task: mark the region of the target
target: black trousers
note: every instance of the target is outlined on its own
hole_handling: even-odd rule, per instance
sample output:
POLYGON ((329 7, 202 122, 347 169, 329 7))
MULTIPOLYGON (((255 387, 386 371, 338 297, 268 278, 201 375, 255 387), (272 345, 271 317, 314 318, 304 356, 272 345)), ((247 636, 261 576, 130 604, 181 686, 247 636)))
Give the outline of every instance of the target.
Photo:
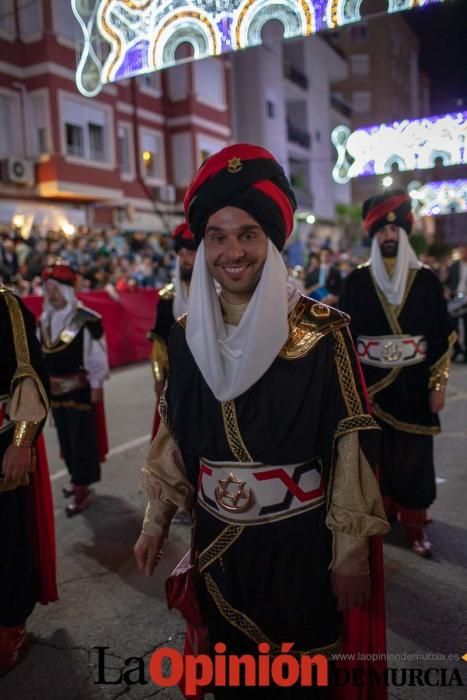
POLYGON ((87 486, 100 480, 100 467, 97 428, 94 410, 88 395, 89 391, 81 390, 52 401, 52 411, 58 435, 62 456, 70 473, 71 481, 75 486, 87 486))
POLYGON ((37 600, 38 590, 38 583, 34 559, 32 527, 32 501, 29 486, 21 486, 12 491, 0 492, 0 626, 15 626, 24 623, 32 612, 37 600))

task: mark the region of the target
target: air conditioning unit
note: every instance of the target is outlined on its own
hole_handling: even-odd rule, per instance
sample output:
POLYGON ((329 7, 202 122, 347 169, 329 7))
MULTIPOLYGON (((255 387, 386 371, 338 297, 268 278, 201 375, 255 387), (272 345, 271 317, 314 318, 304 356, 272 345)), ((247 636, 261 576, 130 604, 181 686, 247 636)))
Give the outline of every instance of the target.
POLYGON ((156 195, 158 200, 163 203, 172 204, 176 203, 176 189, 175 185, 171 184, 166 184, 158 187, 156 195))
POLYGON ((3 161, 3 171, 4 181, 17 184, 34 184, 34 164, 32 161, 21 158, 10 157, 3 161))

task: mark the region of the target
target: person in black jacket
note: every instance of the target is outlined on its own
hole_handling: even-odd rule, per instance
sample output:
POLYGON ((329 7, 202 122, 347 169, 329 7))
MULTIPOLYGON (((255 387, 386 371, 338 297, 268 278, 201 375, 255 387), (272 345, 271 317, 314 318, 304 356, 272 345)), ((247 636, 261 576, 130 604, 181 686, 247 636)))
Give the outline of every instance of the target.
POLYGON ((307 274, 305 282, 305 288, 306 294, 314 298, 323 302, 334 306, 338 304, 339 298, 342 291, 342 279, 338 268, 332 264, 332 251, 327 248, 323 248, 320 252, 320 262, 319 266, 307 274))

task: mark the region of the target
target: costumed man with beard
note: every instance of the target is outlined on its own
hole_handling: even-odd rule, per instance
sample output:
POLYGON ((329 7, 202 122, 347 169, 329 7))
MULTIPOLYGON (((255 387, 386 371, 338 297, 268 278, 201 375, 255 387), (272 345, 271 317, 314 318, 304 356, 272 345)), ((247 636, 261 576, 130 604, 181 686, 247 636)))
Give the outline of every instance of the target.
POLYGON ((43 355, 51 389, 51 406, 62 455, 70 474, 71 484, 63 490, 64 496, 74 498, 66 507, 66 513, 69 518, 81 512, 88 506, 91 496, 90 485, 101 480, 100 462, 104 462, 108 447, 103 400, 103 383, 109 372, 107 353, 101 316, 79 303, 75 293, 76 273, 67 265, 60 262, 44 270, 42 277, 44 284, 44 309, 40 319, 40 325, 43 355))
POLYGON ((367 383, 373 414, 382 428, 381 485, 388 519, 399 517, 414 553, 426 557, 431 555, 431 545, 424 530, 427 508, 435 501, 436 491, 433 457, 433 435, 440 432, 439 412, 443 409, 450 362, 450 350, 455 333, 451 337, 446 306, 441 285, 434 273, 418 261, 408 239, 413 223, 410 198, 404 190, 391 190, 370 199, 363 204, 363 224, 372 240, 371 261, 351 273, 346 281, 341 308, 351 316, 351 329, 367 383))
POLYGON ((20 653, 26 642, 26 622, 38 601, 44 604, 57 600, 55 573, 55 549, 53 509, 48 467, 41 433, 48 411, 47 380, 42 361, 40 347, 35 334, 36 328, 34 317, 11 291, 0 285, 0 548, 0 677, 16 665, 20 653))
MULTIPOLYGON (((166 380, 168 372, 168 351, 167 347, 170 331, 176 319, 187 312, 188 297, 196 251, 193 236, 187 224, 183 222, 173 230, 174 247, 176 255, 175 279, 160 290, 154 327, 149 331, 148 336, 152 343, 151 359, 157 397, 159 398, 166 380)), ((154 439, 159 422, 159 413, 156 405, 152 436, 154 439)))
MULTIPOLYGON (((202 606, 205 612, 211 652, 218 641, 227 645, 227 654, 258 654, 258 643, 268 643, 274 655, 285 641, 294 642, 294 652, 333 654, 338 648, 366 651, 359 633, 365 628, 367 647, 385 649, 381 588, 374 579, 371 594, 369 548, 381 549, 380 535, 388 528, 374 470, 380 429, 366 411, 364 389, 347 327, 348 316, 304 296, 287 284, 287 270, 280 253, 293 227, 295 198, 283 170, 270 152, 257 146, 239 144, 228 147, 204 161, 185 197, 185 214, 198 246, 187 313, 173 328, 169 343, 169 375, 160 406, 161 424, 142 473, 149 500, 141 535, 134 549, 139 568, 149 576, 160 557, 162 543, 176 508, 194 509, 193 556, 202 581, 202 606)), ((215 698, 294 698, 327 697, 327 689, 294 686, 290 688, 214 688, 215 698)), ((346 686, 346 698, 361 697, 346 686)), ((373 697, 385 697, 381 687, 373 697)))

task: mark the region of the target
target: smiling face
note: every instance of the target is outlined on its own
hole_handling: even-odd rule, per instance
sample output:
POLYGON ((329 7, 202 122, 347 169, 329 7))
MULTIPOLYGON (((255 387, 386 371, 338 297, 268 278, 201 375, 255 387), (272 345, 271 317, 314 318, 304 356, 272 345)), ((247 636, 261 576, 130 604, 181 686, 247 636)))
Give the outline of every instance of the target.
POLYGON ((246 212, 235 207, 226 207, 219 210, 209 218, 206 228, 205 239, 206 262, 210 273, 221 286, 223 295, 226 301, 233 304, 243 304, 249 301, 260 279, 267 255, 268 247, 268 238, 259 224, 246 212))

